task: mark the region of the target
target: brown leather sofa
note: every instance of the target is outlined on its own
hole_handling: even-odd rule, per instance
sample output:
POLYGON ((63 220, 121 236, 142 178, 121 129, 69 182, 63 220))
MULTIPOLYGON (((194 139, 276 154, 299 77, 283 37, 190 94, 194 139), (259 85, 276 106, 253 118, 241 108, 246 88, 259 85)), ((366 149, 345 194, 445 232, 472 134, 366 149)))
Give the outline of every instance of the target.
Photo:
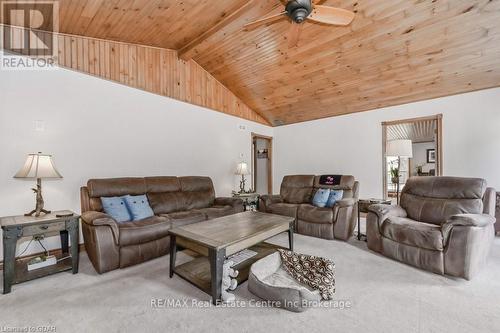
POLYGON ((357 210, 359 187, 359 183, 355 180, 353 176, 341 176, 339 185, 320 185, 320 176, 308 175, 290 175, 284 177, 281 186, 280 195, 264 195, 260 197, 259 206, 260 211, 265 212, 293 217, 296 219, 295 232, 302 234, 325 239, 334 239, 347 240, 352 236, 357 219, 357 210), (312 205, 311 201, 315 193, 318 188, 340 189, 344 190, 343 199, 337 202, 333 208, 319 208, 312 205))
POLYGON ((495 192, 492 188, 487 188, 485 180, 474 178, 444 177, 413 177, 408 180, 402 192, 400 206, 373 205, 368 208, 367 227, 368 248, 394 259, 436 273, 471 279, 486 261, 494 236, 495 192))
POLYGON ((92 179, 88 181, 87 186, 81 188, 82 228, 87 254, 98 274, 136 264, 164 255, 168 254, 170 241, 169 232, 170 228, 232 214, 243 211, 243 200, 232 198, 216 198, 212 180, 207 177, 149 177, 141 178, 92 179), (109 216, 102 212, 101 197, 123 196, 127 194, 134 195, 146 194, 155 216, 143 220, 118 223, 109 216))

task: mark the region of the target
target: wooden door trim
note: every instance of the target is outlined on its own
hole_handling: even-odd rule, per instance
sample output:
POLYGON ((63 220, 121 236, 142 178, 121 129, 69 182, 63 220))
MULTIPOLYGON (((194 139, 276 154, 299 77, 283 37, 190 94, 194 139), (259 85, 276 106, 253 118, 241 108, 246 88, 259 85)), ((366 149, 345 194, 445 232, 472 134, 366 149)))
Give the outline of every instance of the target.
POLYGON ((436 167, 436 176, 443 176, 443 147, 442 124, 443 114, 436 114, 436 115, 412 118, 389 121, 382 122, 382 160, 383 182, 383 198, 386 199, 388 198, 387 183, 387 176, 386 153, 387 131, 387 126, 391 125, 395 125, 405 123, 414 123, 429 120, 436 120, 436 144, 435 144, 437 152, 436 167))
POLYGON ((259 134, 253 132, 251 133, 252 155, 252 173, 253 177, 252 178, 253 190, 256 191, 256 177, 257 173, 256 168, 256 163, 255 148, 253 144, 256 139, 261 139, 268 140, 269 144, 268 151, 268 164, 267 168, 268 184, 268 194, 273 195, 273 137, 259 134))

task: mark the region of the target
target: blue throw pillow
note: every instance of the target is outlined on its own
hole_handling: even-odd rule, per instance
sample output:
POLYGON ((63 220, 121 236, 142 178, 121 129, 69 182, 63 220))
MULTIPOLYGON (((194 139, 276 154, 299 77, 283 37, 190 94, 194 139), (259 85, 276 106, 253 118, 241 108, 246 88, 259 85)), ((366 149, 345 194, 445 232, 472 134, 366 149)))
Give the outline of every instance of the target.
POLYGON ((343 198, 343 190, 331 190, 330 193, 326 206, 327 207, 332 208, 335 204, 335 203, 343 198))
POLYGON ((150 205, 146 195, 142 195, 134 196, 126 195, 124 199, 133 221, 141 220, 147 218, 154 216, 154 213, 150 205))
POLYGON ((104 212, 109 215, 118 222, 123 222, 131 220, 131 216, 128 210, 127 206, 125 202, 124 197, 101 197, 101 200, 104 212))
POLYGON ((312 202, 314 206, 322 208, 325 207, 327 202, 329 198, 330 193, 330 189, 318 189, 315 194, 313 198, 312 202))

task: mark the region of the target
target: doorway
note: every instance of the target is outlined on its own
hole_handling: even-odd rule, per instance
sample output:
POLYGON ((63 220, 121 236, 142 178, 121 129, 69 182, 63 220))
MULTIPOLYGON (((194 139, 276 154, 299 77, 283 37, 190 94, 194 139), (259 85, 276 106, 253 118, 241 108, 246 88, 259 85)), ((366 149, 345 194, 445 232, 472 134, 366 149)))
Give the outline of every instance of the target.
POLYGON ((418 176, 418 177, 431 176, 441 176, 443 172, 442 129, 442 114, 433 116, 399 120, 382 123, 383 137, 383 157, 383 189, 384 199, 390 199, 398 202, 400 194, 408 178, 418 176), (397 153, 390 152, 395 150, 397 153))
POLYGON ((272 194, 272 186, 273 182, 272 175, 272 148, 273 138, 271 137, 252 133, 252 182, 254 191, 259 194, 272 194))

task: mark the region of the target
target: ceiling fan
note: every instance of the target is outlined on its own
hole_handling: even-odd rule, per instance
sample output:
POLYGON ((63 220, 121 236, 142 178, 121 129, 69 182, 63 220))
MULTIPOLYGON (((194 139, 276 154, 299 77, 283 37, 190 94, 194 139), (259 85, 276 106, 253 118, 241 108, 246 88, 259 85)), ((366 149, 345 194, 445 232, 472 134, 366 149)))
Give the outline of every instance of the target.
POLYGON ((292 25, 288 33, 288 46, 293 47, 297 45, 303 25, 307 19, 308 20, 333 25, 347 26, 354 20, 355 13, 344 9, 326 6, 317 5, 325 0, 280 0, 285 6, 285 10, 278 14, 271 15, 247 24, 244 26, 244 30, 251 30, 260 26, 263 25, 272 23, 284 17, 288 17, 291 21, 292 25))

